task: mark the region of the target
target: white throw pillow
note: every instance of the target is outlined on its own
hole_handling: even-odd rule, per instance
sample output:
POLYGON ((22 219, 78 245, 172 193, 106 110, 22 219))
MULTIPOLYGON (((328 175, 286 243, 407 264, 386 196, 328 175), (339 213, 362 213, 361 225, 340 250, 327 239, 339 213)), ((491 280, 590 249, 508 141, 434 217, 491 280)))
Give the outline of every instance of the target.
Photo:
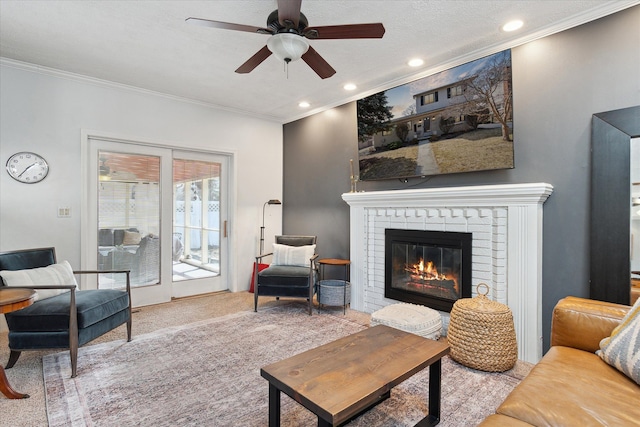
POLYGON ((310 258, 314 255, 315 251, 316 245, 295 246, 284 245, 275 243, 273 245, 273 258, 272 265, 297 266, 310 267, 310 258))
POLYGON ((620 324, 613 330, 610 336, 600 341, 600 349, 596 352, 603 360, 623 373, 640 385, 640 299, 638 299, 632 308, 622 320, 620 324))
MULTIPOLYGON (((46 267, 12 271, 6 270, 0 271, 0 275, 7 286, 22 287, 26 287, 38 285, 72 285, 78 287, 70 264, 66 261, 62 261, 59 263, 50 265, 46 267)), ((65 289, 38 289, 36 299, 40 300, 52 297, 69 291, 65 289)))

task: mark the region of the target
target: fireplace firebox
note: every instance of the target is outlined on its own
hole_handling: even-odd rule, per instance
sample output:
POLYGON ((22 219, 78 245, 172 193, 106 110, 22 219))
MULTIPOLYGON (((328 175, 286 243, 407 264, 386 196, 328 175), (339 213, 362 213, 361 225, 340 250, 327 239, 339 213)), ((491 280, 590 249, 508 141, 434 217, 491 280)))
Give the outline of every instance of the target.
POLYGON ((385 297, 400 301, 424 305, 433 309, 450 312, 456 300, 471 297, 471 255, 472 233, 393 229, 385 229, 385 297))

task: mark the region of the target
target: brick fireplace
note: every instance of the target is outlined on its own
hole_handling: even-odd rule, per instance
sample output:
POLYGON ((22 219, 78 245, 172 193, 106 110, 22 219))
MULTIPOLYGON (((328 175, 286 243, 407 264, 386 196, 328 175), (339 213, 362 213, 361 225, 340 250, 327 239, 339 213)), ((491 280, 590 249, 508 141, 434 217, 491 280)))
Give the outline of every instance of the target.
MULTIPOLYGON (((549 183, 518 184, 346 193, 341 196, 350 205, 351 307, 369 313, 399 301, 385 297, 385 229, 458 232, 472 234, 472 296, 476 296, 476 285, 486 282, 490 287, 489 297, 510 307, 513 313, 518 345, 518 358, 534 363, 542 357, 541 289, 542 273, 542 206, 554 188, 549 183)), ((446 331, 449 313, 441 312, 446 331)))

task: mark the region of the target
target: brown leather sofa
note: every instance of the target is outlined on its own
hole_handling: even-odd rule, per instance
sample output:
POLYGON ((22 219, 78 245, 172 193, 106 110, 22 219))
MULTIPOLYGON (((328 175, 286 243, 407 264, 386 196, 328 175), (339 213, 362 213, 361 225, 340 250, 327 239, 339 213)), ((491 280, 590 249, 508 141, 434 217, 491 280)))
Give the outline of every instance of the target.
POLYGON ((631 307, 575 297, 568 297, 561 300, 554 309, 551 334, 551 348, 542 359, 496 410, 496 414, 488 417, 479 425, 483 427, 498 426, 617 426, 640 426, 640 386, 596 355, 601 339, 607 337, 631 307))

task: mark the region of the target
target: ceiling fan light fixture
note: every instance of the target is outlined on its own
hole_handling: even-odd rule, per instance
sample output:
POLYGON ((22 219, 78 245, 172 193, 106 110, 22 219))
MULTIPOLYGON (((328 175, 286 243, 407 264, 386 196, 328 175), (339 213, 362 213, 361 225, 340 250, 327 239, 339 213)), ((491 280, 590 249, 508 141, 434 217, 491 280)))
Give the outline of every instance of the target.
POLYGON ((309 43, 305 38, 299 35, 291 33, 281 33, 271 36, 267 42, 267 47, 279 60, 287 62, 295 61, 301 58, 301 56, 305 54, 309 48, 309 43))

